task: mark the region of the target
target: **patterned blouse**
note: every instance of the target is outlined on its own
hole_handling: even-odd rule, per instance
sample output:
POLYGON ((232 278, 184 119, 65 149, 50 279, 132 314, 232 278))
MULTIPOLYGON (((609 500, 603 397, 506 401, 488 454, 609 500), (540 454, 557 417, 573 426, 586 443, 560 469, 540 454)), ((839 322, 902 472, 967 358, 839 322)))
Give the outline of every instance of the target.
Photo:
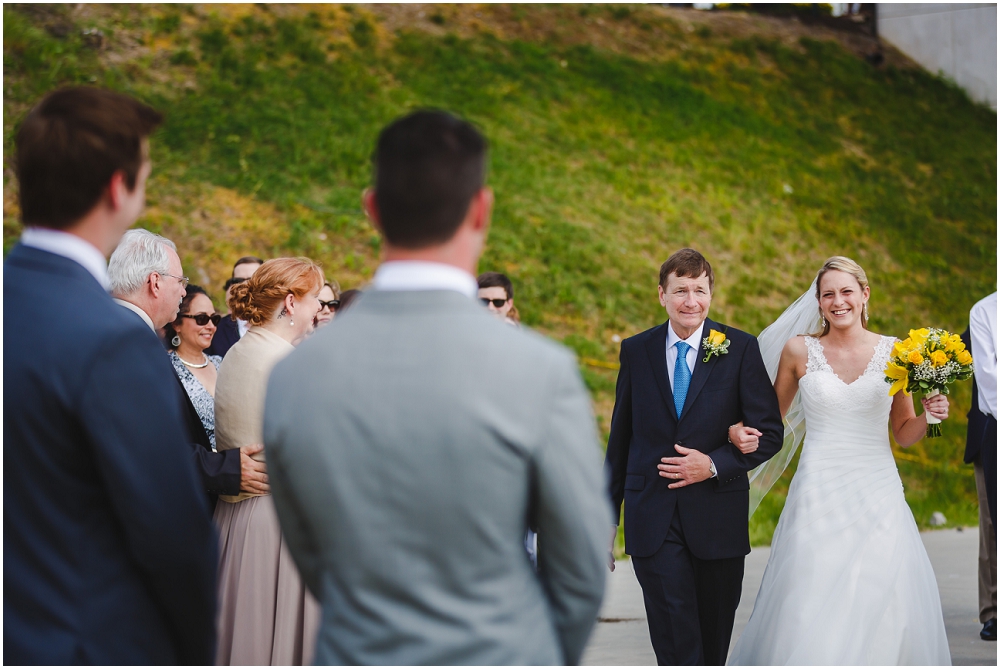
MULTIPOLYGON (((211 443, 212 451, 216 451, 214 404, 214 398, 181 360, 175 351, 170 351, 169 356, 174 369, 198 414, 211 443)), ((212 362, 218 371, 222 360, 221 356, 206 354, 207 359, 212 362)))

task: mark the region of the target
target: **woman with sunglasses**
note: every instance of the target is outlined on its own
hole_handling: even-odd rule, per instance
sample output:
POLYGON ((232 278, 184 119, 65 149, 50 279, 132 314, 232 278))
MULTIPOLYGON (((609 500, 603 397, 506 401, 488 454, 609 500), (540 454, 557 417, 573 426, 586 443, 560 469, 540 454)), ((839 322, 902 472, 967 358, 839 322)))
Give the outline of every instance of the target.
POLYGON ((188 285, 175 321, 165 326, 165 334, 171 362, 200 419, 209 438, 214 452, 216 448, 214 410, 214 398, 218 367, 222 360, 221 356, 209 355, 204 352, 211 344, 221 317, 216 311, 211 300, 200 286, 188 285))
POLYGON ((338 284, 334 281, 326 281, 319 294, 319 298, 320 310, 317 314, 315 320, 315 327, 319 327, 327 324, 333 320, 334 316, 341 304, 340 297, 340 289, 338 284))

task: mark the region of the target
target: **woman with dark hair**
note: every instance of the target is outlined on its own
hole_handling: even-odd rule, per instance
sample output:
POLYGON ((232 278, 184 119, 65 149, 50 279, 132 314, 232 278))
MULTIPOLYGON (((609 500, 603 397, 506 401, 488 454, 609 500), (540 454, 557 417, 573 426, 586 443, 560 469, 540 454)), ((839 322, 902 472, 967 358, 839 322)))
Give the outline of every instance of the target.
POLYGON ((174 369, 198 414, 211 443, 212 449, 216 451, 215 436, 214 399, 218 368, 222 360, 221 356, 205 354, 205 350, 210 346, 221 318, 204 289, 196 285, 188 285, 175 322, 165 325, 165 337, 170 359, 174 369))
MULTIPOLYGON (((220 495, 214 518, 220 532, 219 611, 217 665, 310 665, 320 618, 319 605, 303 584, 283 538, 271 496, 242 493, 236 496, 220 495)), ((320 309, 319 296, 325 280, 321 269, 306 258, 279 258, 266 261, 247 280, 232 287, 227 301, 234 317, 249 322, 248 332, 227 352, 220 369, 215 402, 218 445, 220 451, 262 443, 265 390, 273 366, 314 330, 315 318, 320 309)), ((263 461, 265 452, 253 457, 263 461)))

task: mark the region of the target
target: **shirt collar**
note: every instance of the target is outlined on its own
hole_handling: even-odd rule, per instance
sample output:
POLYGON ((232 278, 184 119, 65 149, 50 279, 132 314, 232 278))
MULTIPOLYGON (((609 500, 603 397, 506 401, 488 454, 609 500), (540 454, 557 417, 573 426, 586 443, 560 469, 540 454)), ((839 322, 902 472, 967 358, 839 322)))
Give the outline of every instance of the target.
POLYGON ((129 309, 141 317, 148 326, 155 332, 156 328, 148 314, 139 307, 131 303, 121 299, 113 298, 114 302, 125 308, 129 309))
MULTIPOLYGON (((698 350, 706 322, 703 321, 696 331, 689 337, 683 340, 684 341, 695 350, 698 350)), ((667 327, 668 331, 666 345, 668 349, 672 348, 678 341, 682 341, 668 321, 667 327)))
POLYGON ((106 291, 109 287, 106 258, 98 249, 78 236, 64 231, 37 227, 28 227, 23 231, 20 241, 23 245, 58 255, 77 262, 93 276, 106 291))
POLYGON ((478 284, 472 275, 456 267, 440 263, 423 261, 392 261, 384 263, 377 269, 372 282, 372 288, 381 291, 405 291, 452 290, 474 299, 478 291, 478 284))

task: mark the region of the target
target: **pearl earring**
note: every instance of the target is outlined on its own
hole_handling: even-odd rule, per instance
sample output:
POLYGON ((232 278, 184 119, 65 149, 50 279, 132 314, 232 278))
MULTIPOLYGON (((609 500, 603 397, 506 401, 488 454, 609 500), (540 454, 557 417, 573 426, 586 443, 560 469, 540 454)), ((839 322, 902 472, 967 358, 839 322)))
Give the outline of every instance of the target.
POLYGON ((292 319, 290 319, 290 326, 294 326, 294 320, 292 319))

